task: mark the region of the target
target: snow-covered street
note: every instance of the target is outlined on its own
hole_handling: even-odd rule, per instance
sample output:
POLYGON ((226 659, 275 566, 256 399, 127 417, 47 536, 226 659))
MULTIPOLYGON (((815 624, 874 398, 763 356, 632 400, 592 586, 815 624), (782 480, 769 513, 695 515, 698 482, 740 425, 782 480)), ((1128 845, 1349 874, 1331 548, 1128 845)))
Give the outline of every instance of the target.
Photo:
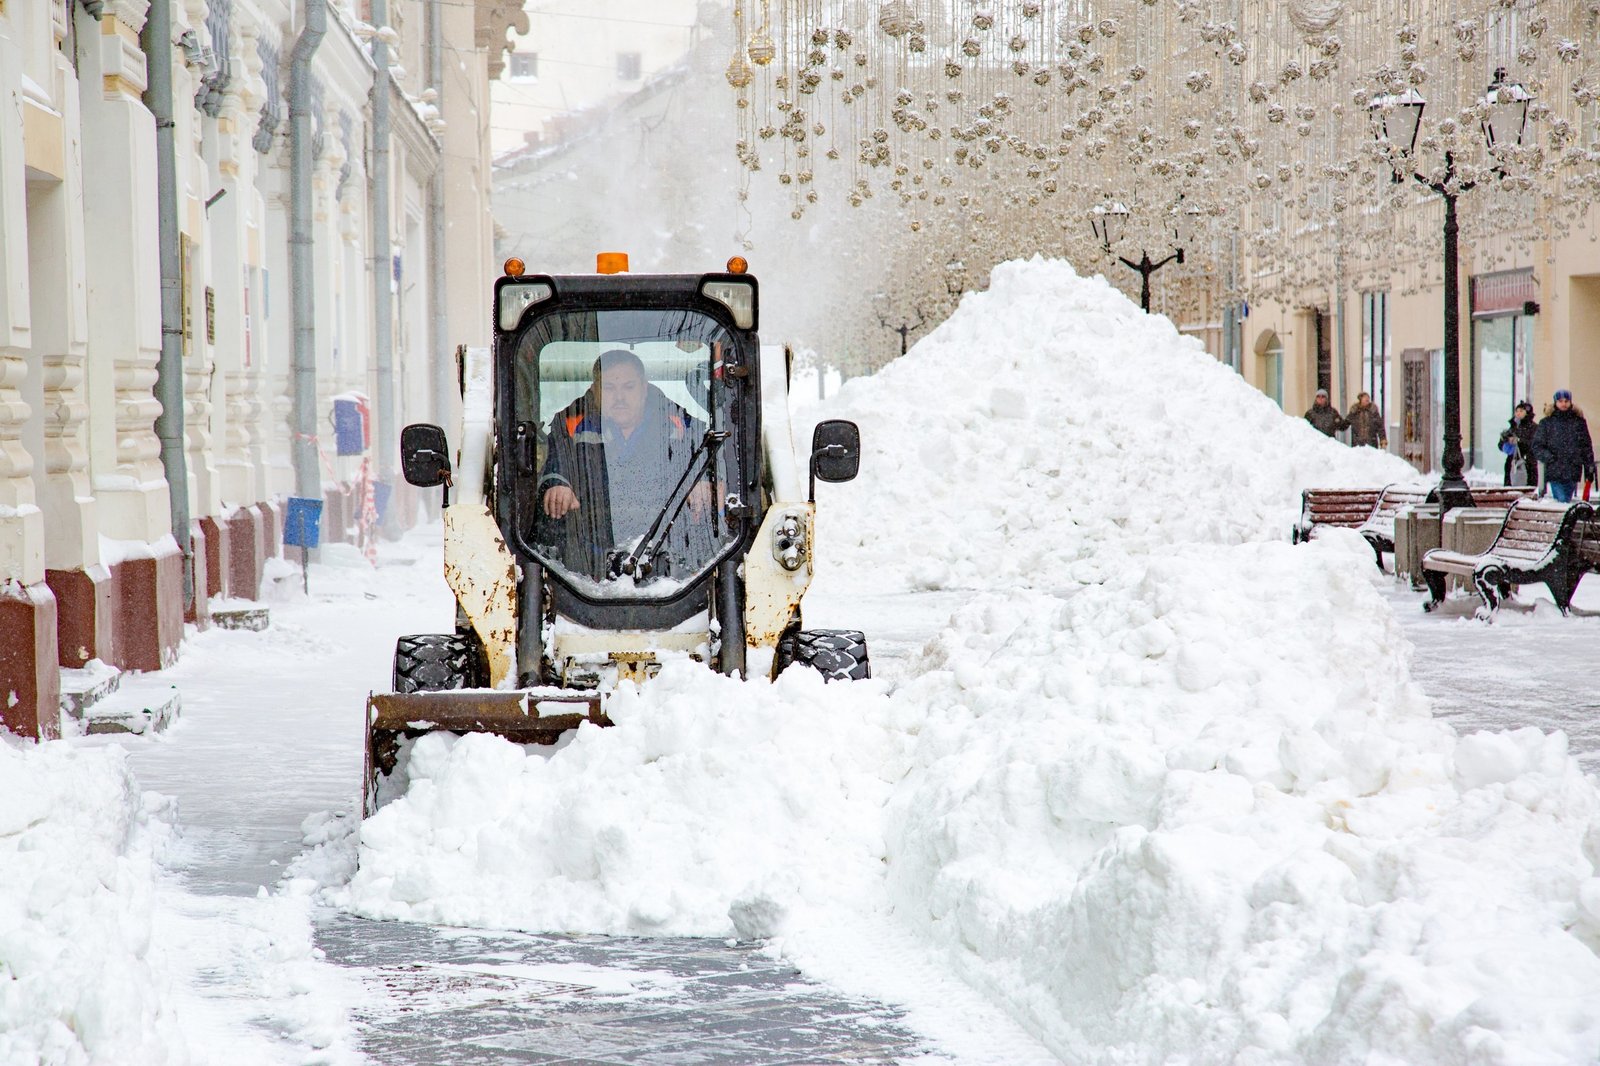
POLYGON ((1071 1063, 1586 1062, 1600 1052, 1600 784, 1579 765, 1600 758, 1583 671, 1600 626, 1600 581, 1590 579, 1567 618, 1531 588, 1486 625, 1463 598, 1428 616, 1352 532, 1288 544, 1301 487, 1404 479, 1401 461, 1324 439, 1097 279, 1038 261, 1009 264, 907 357, 812 412, 861 422, 867 453, 859 481, 818 487, 821 558, 805 624, 863 628, 873 646, 873 680, 827 684, 808 670, 743 682, 683 661, 612 697, 610 730, 586 725, 556 750, 433 733, 411 748, 409 789, 356 829, 365 695, 386 689, 395 636, 448 627, 438 525, 383 547, 375 570, 349 547, 326 550, 303 597, 297 568, 275 568, 269 630, 191 633, 179 666, 158 676, 183 692, 183 716, 164 736, 2 745, 0 855, 23 874, 0 887, 0 1062, 95 1064, 858 1062, 1071 1063))

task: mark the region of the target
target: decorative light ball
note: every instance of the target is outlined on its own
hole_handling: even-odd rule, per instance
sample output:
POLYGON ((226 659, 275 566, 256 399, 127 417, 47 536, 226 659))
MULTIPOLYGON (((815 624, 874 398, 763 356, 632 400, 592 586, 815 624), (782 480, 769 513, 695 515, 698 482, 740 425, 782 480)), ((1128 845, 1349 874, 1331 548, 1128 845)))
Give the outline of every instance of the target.
POLYGON ((735 55, 729 62, 724 75, 729 85, 737 89, 742 89, 750 85, 754 77, 752 68, 742 55, 735 55))
POLYGON ((881 7, 878 23, 880 29, 889 36, 898 38, 910 32, 915 18, 910 5, 904 0, 889 0, 881 7))
POLYGON ((986 31, 993 27, 994 20, 992 14, 985 11, 981 11, 974 14, 972 20, 972 24, 974 28, 980 31, 986 31))
POLYGON ((760 66, 764 66, 772 62, 776 55, 776 48, 772 39, 763 28, 750 38, 746 48, 746 53, 750 61, 760 66))

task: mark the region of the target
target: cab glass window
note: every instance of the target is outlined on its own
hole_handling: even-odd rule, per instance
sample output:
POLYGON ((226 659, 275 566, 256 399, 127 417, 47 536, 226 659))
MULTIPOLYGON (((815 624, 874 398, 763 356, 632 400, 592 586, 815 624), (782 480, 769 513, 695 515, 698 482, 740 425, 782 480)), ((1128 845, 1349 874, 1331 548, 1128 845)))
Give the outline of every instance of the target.
POLYGON ((553 311, 529 323, 515 348, 514 441, 518 482, 513 488, 518 525, 533 552, 555 577, 588 598, 669 599, 705 573, 734 539, 723 508, 737 463, 729 430, 731 390, 724 387, 724 359, 734 351, 732 337, 713 317, 690 310, 553 311))

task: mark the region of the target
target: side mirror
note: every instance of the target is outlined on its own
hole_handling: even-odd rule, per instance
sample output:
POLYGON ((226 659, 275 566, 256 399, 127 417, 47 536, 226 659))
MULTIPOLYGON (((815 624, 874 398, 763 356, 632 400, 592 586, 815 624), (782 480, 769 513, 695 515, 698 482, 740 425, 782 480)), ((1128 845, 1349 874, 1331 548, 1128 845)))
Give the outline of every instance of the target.
POLYGON ((816 479, 836 483, 850 481, 858 475, 860 462, 860 433, 857 425, 847 420, 830 420, 818 424, 814 430, 811 453, 810 470, 812 481, 811 496, 814 500, 814 484, 816 479))
POLYGON ((425 488, 450 483, 451 475, 447 438, 442 428, 432 424, 421 423, 405 426, 401 433, 400 448, 404 478, 412 485, 425 488))

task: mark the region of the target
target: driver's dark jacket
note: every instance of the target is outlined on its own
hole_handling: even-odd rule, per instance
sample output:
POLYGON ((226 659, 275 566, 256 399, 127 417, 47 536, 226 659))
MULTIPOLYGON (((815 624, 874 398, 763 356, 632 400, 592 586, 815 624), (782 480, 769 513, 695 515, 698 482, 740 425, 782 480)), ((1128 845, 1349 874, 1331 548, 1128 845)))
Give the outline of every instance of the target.
MULTIPOLYGON (((536 495, 536 542, 555 546, 560 559, 570 568, 598 579, 604 574, 606 553, 615 547, 627 547, 648 531, 688 464, 705 432, 705 426, 654 386, 650 387, 643 420, 629 438, 603 419, 589 391, 553 418, 536 495), (563 519, 551 519, 543 512, 545 493, 559 483, 572 487, 580 507, 563 519)), ((669 547, 682 551, 688 547, 687 506, 672 529, 669 547)))

